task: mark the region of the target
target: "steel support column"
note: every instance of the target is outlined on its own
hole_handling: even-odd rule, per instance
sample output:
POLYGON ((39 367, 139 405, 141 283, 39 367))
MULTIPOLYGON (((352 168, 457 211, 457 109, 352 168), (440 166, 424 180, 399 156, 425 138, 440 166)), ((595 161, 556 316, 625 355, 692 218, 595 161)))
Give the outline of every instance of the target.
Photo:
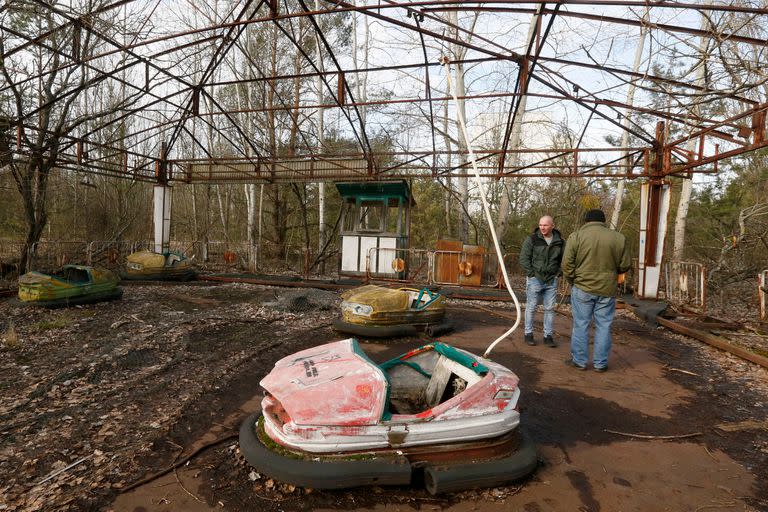
POLYGON ((153 206, 154 206, 153 218, 154 228, 154 251, 160 253, 169 251, 170 237, 171 206, 172 190, 170 186, 163 184, 154 186, 153 206))
POLYGON ((171 188, 168 184, 168 174, 167 145, 163 144, 161 150, 159 159, 156 163, 156 185, 154 186, 153 201, 154 248, 155 252, 161 253, 169 251, 170 239, 171 203, 172 194, 171 188))
POLYGON ((656 141, 650 179, 641 186, 640 236, 639 243, 638 270, 638 288, 637 293, 639 297, 654 299, 658 298, 659 286, 664 245, 666 234, 670 201, 670 190, 669 183, 663 179, 664 173, 669 166, 669 159, 668 154, 664 149, 665 122, 658 122, 656 130, 656 141))

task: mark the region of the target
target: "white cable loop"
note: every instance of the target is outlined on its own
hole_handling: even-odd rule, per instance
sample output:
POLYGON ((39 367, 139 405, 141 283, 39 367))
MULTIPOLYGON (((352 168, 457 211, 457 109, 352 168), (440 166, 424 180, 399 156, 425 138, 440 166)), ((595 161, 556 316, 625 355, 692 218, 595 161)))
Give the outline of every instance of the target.
POLYGON ((511 286, 501 250, 488 204, 483 184, 476 163, 476 158, 468 135, 463 113, 459 105, 458 97, 452 87, 450 67, 449 60, 443 56, 441 59, 446 69, 447 85, 456 105, 458 118, 464 138, 469 154, 474 174, 475 182, 479 190, 484 212, 494 244, 495 249, 506 287, 511 296, 516 308, 516 319, 514 324, 511 328, 490 344, 482 356, 487 358, 491 352, 499 342, 508 337, 519 326, 521 315, 521 309, 520 304, 511 286))

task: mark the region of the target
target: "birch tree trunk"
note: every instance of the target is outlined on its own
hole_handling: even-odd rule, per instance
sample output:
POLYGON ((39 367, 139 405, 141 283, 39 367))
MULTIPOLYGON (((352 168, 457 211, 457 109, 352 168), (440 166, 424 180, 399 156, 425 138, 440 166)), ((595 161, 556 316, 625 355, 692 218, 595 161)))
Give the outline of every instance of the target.
MULTIPOLYGON (((256 138, 253 114, 249 112, 249 106, 255 103, 254 95, 251 84, 255 78, 254 67, 250 65, 244 65, 245 73, 249 85, 236 87, 240 114, 243 137, 256 138)), ((256 186, 253 182, 244 185, 243 189, 246 206, 246 238, 248 250, 248 258, 249 268, 252 272, 256 272, 256 256, 257 252, 256 245, 256 186)), ((252 39, 252 26, 247 26, 244 33, 245 39, 245 50, 251 57, 252 39)), ((238 76, 238 64, 233 53, 232 72, 238 76)), ((242 140, 246 152, 246 156, 250 157, 250 147, 247 140, 242 140)))
MULTIPOLYGON (((457 106, 457 120, 459 115, 466 120, 465 102, 463 98, 466 94, 464 75, 464 70, 462 62, 465 52, 464 48, 456 44, 452 44, 452 52, 456 61, 454 68, 455 70, 454 82, 458 99, 457 106)), ((469 202, 468 181, 467 177, 457 177, 458 187, 458 193, 460 205, 460 218, 458 238, 464 243, 468 243, 469 233, 468 202, 469 202)), ((460 134, 457 138, 459 166, 467 163, 467 142, 460 134)), ((458 15, 456 11, 450 11, 448 14, 450 22, 458 28, 458 15)), ((456 27, 453 34, 455 38, 459 38, 460 35, 456 27)))
MULTIPOLYGON (((525 84, 521 84, 521 94, 518 100, 518 106, 516 114, 512 122, 512 130, 509 142, 508 147, 515 150, 519 148, 521 139, 523 120, 527 104, 527 93, 525 84)), ((501 199, 499 207, 497 223, 497 238, 502 241, 509 225, 510 203, 510 195, 508 179, 502 178, 502 184, 501 199)), ((541 15, 537 9, 537 13, 532 17, 529 29, 527 41, 531 41, 534 36, 539 19, 541 15)), ((516 167, 519 163, 520 158, 518 153, 513 153, 508 160, 512 168, 516 167)))
MULTIPOLYGON (((318 256, 320 256, 325 246, 326 236, 325 209, 325 183, 321 180, 318 184, 318 256)), ((318 105, 322 105, 324 101, 322 72, 324 71, 324 61, 321 49, 321 43, 319 34, 316 34, 316 44, 317 54, 316 63, 320 71, 316 79, 317 95, 318 105)), ((317 111, 317 153, 323 153, 325 143, 324 134, 324 109, 320 106, 317 111)), ((320 11, 320 0, 315 0, 315 10, 320 11)), ((353 13, 353 17, 356 17, 357 13, 353 13)))
MULTIPOLYGON (((642 60, 647 32, 647 27, 644 23, 648 21, 649 9, 646 6, 643 17, 643 23, 640 30, 640 36, 636 48, 633 65, 632 72, 637 74, 642 60)), ((618 228, 620 213, 622 208, 625 185, 625 180, 622 179, 618 181, 609 227, 614 230, 618 228)), ((624 128, 622 135, 620 144, 622 148, 627 148, 630 144, 628 128, 629 129, 634 111, 630 108, 626 108, 624 114, 622 125, 624 128)), ((637 79, 630 80, 627 92, 626 104, 630 107, 633 105, 637 79)), ((623 153, 625 164, 630 165, 628 151, 625 150, 623 153)))
MULTIPOLYGON (((451 177, 446 177, 446 186, 444 202, 446 226, 447 232, 449 237, 452 236, 452 227, 451 214, 453 210, 452 206, 453 198, 453 186, 451 177)), ((443 136, 447 152, 446 157, 446 168, 450 169, 452 165, 452 144, 451 139, 448 134, 448 100, 446 100, 445 105, 444 114, 442 118, 443 124, 443 136)))
MULTIPOLYGON (((469 238, 469 215, 468 208, 469 202, 468 179, 467 176, 458 178, 458 186, 459 198, 461 206, 461 220, 460 225, 459 238, 462 242, 467 243, 469 238)), ((456 93, 459 98, 463 97, 466 93, 465 88, 463 66, 457 63, 455 73, 456 93)), ((458 157, 459 165, 462 166, 467 163, 467 142, 460 135, 458 143, 458 147, 459 153, 458 157)), ((462 98, 458 100, 457 109, 461 112, 461 116, 466 120, 465 106, 465 102, 462 98)))
MULTIPOLYGON (((363 16, 364 23, 362 27, 363 33, 363 42, 362 46, 363 54, 362 59, 364 68, 368 68, 369 64, 369 40, 370 34, 368 16, 363 16)), ((358 25, 358 13, 354 11, 352 19, 353 23, 352 29, 353 45, 353 63, 355 71, 359 69, 358 50, 359 47, 357 35, 358 25)), ((368 73, 358 74, 356 81, 356 93, 358 102, 363 103, 367 102, 367 81, 368 73)), ((361 123, 364 127, 366 123, 367 106, 362 104, 359 108, 361 119, 361 123)), ((354 1, 357 6, 357 0, 354 1)))
MULTIPOLYGON (((36 47, 33 55, 24 57, 24 66, 31 77, 38 76, 22 87, 10 76, 23 66, 15 58, 6 56, 6 44, 15 44, 3 37, 0 42, 0 69, 3 85, 4 103, 14 119, 29 119, 28 123, 35 123, 35 129, 19 123, 18 134, 20 142, 28 148, 28 156, 21 160, 10 162, 10 172, 21 199, 27 229, 25 243, 21 252, 20 269, 28 269, 31 262, 30 250, 40 239, 48 221, 48 209, 47 205, 49 178, 57 166, 62 143, 75 134, 78 120, 73 120, 71 114, 77 103, 88 92, 87 76, 79 66, 62 65, 62 52, 58 49, 63 47, 65 34, 57 29, 59 22, 54 18, 53 11, 49 10, 42 15, 30 20, 29 25, 20 28, 26 32, 23 38, 32 41, 40 34, 47 32, 45 45, 36 47), (63 93, 68 90, 74 92, 61 101, 63 93)), ((80 54, 86 62, 96 49, 97 41, 86 30, 80 46, 80 54)), ((1 10, 21 14, 26 5, 15 2, 6 2, 1 10)), ((97 105, 93 105, 86 116, 92 120, 98 120, 106 116, 108 112, 99 111, 97 105)), ((118 104, 110 107, 110 112, 125 107, 118 104)))
POLYGON ((216 196, 219 209, 219 218, 221 225, 225 241, 229 241, 228 224, 227 220, 228 202, 228 193, 226 196, 227 200, 226 201, 222 198, 222 194, 221 189, 222 185, 215 185, 216 196))
MULTIPOLYGON (((197 197, 197 184, 193 183, 191 186, 191 193, 192 197, 191 200, 192 218, 193 240, 198 243, 200 233, 198 220, 197 197)), ((195 140, 197 137, 197 125, 196 118, 192 118, 192 136, 195 140)), ((191 144, 191 156, 194 161, 196 157, 197 144, 191 144)))
MULTIPOLYGON (((276 256, 282 258, 285 253, 285 242, 286 236, 285 229, 285 223, 283 212, 285 208, 281 196, 280 184, 271 184, 270 187, 272 203, 272 209, 271 214, 274 233, 274 241, 276 245, 276 256)), ((268 110, 267 119, 270 154, 270 158, 277 158, 278 154, 277 145, 277 127, 274 108, 276 80, 272 79, 271 83, 267 91, 267 106, 268 110)), ((270 45, 271 68, 270 72, 273 77, 277 75, 277 48, 278 30, 277 26, 273 24, 270 45)))
POLYGON ((264 188, 264 184, 261 184, 260 187, 259 197, 258 216, 257 218, 258 222, 258 227, 257 250, 254 259, 254 265, 257 269, 258 265, 259 259, 262 253, 262 246, 263 232, 262 234, 263 226, 263 206, 264 188))
MULTIPOLYGON (((672 255, 673 260, 682 260, 685 247, 685 234, 687 222, 687 217, 692 190, 692 177, 689 173, 688 177, 683 179, 682 186, 676 216, 674 230, 674 243, 672 255)), ((702 36, 699 43, 699 47, 700 59, 696 68, 696 74, 695 85, 704 87, 707 81, 705 64, 709 53, 708 43, 708 39, 702 36)), ((705 31, 710 28, 708 18, 702 15, 701 22, 701 29, 705 31)), ((692 139, 687 143, 687 150, 693 153, 696 149, 696 140, 692 139)), ((692 115, 697 116, 700 114, 700 105, 695 102, 691 109, 692 115)), ((705 2, 709 4, 712 2, 705 2)))
POLYGON ((257 253, 255 237, 256 221, 256 184, 250 183, 245 186, 246 188, 245 192, 247 212, 247 240, 249 251, 250 270, 254 272, 256 271, 256 255, 257 253))

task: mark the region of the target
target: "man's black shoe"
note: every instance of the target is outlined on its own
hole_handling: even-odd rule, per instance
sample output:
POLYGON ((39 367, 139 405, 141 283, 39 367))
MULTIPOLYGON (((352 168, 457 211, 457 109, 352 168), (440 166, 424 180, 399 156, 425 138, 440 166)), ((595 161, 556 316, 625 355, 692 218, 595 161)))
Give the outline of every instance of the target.
POLYGON ((544 338, 543 343, 547 346, 552 348, 556 348, 558 346, 557 344, 551 335, 546 335, 548 336, 544 336, 544 338))
POLYGON ((607 367, 605 366, 603 367, 595 367, 592 369, 596 372, 602 373, 607 371, 607 367))
POLYGON ((536 342, 534 338, 533 333, 526 333, 524 337, 525 342, 529 345, 534 346, 532 345, 536 345, 536 342))
POLYGON ((572 359, 568 359, 564 361, 567 367, 568 366, 576 369, 581 371, 585 371, 586 370, 586 366, 580 366, 575 363, 572 359))

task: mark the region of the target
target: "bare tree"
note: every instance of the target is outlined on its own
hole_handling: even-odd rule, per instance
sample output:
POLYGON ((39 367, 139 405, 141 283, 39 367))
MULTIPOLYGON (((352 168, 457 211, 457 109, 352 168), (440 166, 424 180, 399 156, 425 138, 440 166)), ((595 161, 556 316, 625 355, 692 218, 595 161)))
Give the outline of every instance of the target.
MULTIPOLYGON (((753 223, 762 218, 768 217, 768 202, 761 202, 739 210, 738 221, 738 233, 725 237, 715 264, 708 272, 708 279, 711 281, 714 275, 722 272, 728 260, 728 257, 731 253, 741 249, 747 242, 754 243, 760 240, 764 245, 766 242, 758 227, 757 233, 753 234, 755 230, 748 230, 748 223, 753 223)), ((748 269, 748 276, 754 275, 754 269, 752 268, 748 269)), ((739 276, 740 279, 745 276, 739 276)), ((733 272, 733 268, 729 271, 733 272)))
MULTIPOLYGON (((673 260, 682 260, 685 248, 685 235, 687 222, 687 218, 693 185, 692 176, 688 176, 682 183, 674 227, 674 243, 672 257, 673 260)), ((699 59, 695 66, 695 71, 696 75, 695 84, 700 87, 705 86, 707 81, 706 65, 710 51, 709 45, 711 40, 702 36, 699 45, 699 59)), ((702 29, 711 29, 709 20, 706 16, 702 15, 701 25, 702 29)), ((694 153, 697 142, 693 138, 688 144, 687 148, 690 153, 694 153)), ((692 107, 692 113, 697 116, 701 110, 699 103, 695 103, 692 107)))
MULTIPOLYGON (((466 94, 465 73, 463 61, 467 52, 467 47, 456 44, 452 44, 451 52, 455 61, 455 75, 453 79, 456 95, 459 99, 456 106, 458 111, 456 115, 466 119, 465 102, 463 98, 466 94)), ((469 227, 470 221, 468 212, 469 196, 468 177, 462 177, 457 179, 458 185, 458 193, 461 206, 461 213, 459 229, 459 239, 465 243, 469 242, 469 227)), ((458 136, 458 164, 463 167, 467 162, 467 145, 470 141, 465 141, 463 137, 458 136)), ((460 36, 458 13, 452 10, 448 15, 455 29, 454 36, 457 40, 460 36)), ((477 22, 478 15, 476 14, 472 17, 471 27, 477 22)))
MULTIPOLYGON (((99 16, 87 16, 60 26, 61 16, 57 19, 56 14, 60 7, 59 2, 49 0, 44 2, 11 2, 6 4, 1 15, 4 19, 0 42, 0 54, 5 56, 0 63, 0 72, 6 81, 9 97, 0 103, 0 112, 15 129, 18 145, 9 164, 13 178, 22 200, 27 227, 26 245, 21 256, 21 266, 26 269, 29 258, 28 249, 39 240, 48 221, 47 201, 50 175, 56 168, 62 153, 73 146, 78 128, 89 122, 97 122, 107 114, 120 108, 121 104, 104 104, 105 111, 98 111, 98 103, 90 102, 88 111, 75 114, 75 105, 104 79, 100 75, 89 81, 86 63, 101 39, 98 35, 105 27, 99 26, 99 16), (33 45, 21 51, 14 51, 24 43, 37 38, 46 33, 46 44, 33 45), (22 82, 17 79, 20 72, 32 78, 22 82)), ((90 2, 75 6, 68 5, 66 11, 70 9, 86 13, 98 12, 107 3, 101 2, 90 2)), ((125 97, 122 104, 134 101, 133 97, 125 97)))
MULTIPOLYGON (((523 119, 527 104, 527 97, 525 90, 521 90, 522 94, 519 96, 516 114, 512 120, 512 129, 508 147, 514 150, 519 148, 521 141, 523 119)), ((505 234, 508 228, 510 209, 510 191, 507 179, 503 179, 503 184, 497 222, 498 226, 497 230, 499 239, 503 240, 505 234)), ((541 12, 542 6, 532 17, 529 26, 527 41, 532 41, 535 34, 537 25, 541 20, 541 12)), ((514 153, 510 158, 510 167, 513 168, 519 164, 519 153, 514 153)), ((528 84, 520 84, 525 89, 528 84)), ((529 66, 527 60, 524 65, 529 66)), ((528 70, 524 73, 527 77, 528 70)))
MULTIPOLYGON (((617 182, 617 188, 614 199, 614 203, 609 225, 613 229, 617 229, 623 202, 625 184, 625 180, 622 179, 617 182)), ((644 50, 647 32, 648 32, 647 26, 643 24, 640 30, 640 36, 636 46, 632 72, 637 73, 640 67, 644 50)), ((630 108, 626 108, 621 122, 625 129, 622 135, 620 144, 622 148, 629 148, 630 136, 629 128, 633 116, 633 112, 630 108)), ((629 82, 627 92, 626 103, 629 107, 633 106, 637 80, 639 79, 634 79, 629 82)), ((623 150, 624 158, 624 162, 630 166, 630 158, 627 150, 623 150)), ((642 18, 643 22, 647 22, 650 8, 646 7, 642 18)))

